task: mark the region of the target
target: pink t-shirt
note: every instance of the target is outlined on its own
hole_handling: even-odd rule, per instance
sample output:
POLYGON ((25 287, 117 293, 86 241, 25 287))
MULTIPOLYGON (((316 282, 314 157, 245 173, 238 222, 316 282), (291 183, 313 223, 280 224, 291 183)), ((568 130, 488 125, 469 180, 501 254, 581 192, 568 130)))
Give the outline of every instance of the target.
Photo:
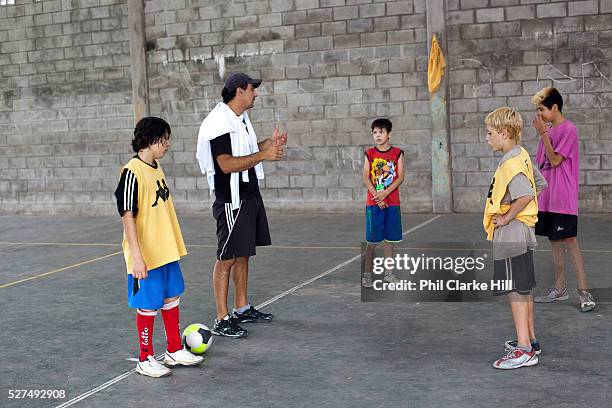
POLYGON ((537 152, 536 159, 541 172, 548 184, 548 188, 544 189, 540 194, 538 200, 539 211, 578 215, 579 170, 579 156, 578 133, 576 126, 567 119, 557 126, 549 129, 549 135, 554 151, 565 158, 557 167, 552 167, 546 155, 543 140, 540 139, 537 152))

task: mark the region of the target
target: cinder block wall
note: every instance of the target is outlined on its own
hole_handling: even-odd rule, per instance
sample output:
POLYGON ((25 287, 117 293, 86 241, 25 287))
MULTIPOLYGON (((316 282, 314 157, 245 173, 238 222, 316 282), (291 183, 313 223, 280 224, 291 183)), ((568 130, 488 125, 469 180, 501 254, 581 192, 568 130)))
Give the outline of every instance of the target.
POLYGON ((116 186, 120 163, 130 157, 129 141, 133 118, 126 5, 119 1, 95 0, 67 0, 17 1, 15 6, 0 6, 0 188, 2 213, 46 213, 63 212, 93 214, 110 212, 112 192, 116 186))
POLYGON ((485 142, 486 128, 482 126, 483 119, 491 110, 504 105, 515 107, 521 111, 527 127, 523 135, 525 144, 534 157, 537 150, 538 136, 531 126, 534 110, 531 100, 532 95, 545 86, 556 86, 564 96, 564 114, 579 127, 581 156, 580 191, 580 210, 595 212, 612 210, 612 0, 569 1, 507 0, 447 0, 447 29, 451 102, 452 141, 452 161, 455 210, 465 212, 479 210, 482 206, 482 197, 488 190, 491 175, 498 163, 499 155, 493 155, 485 142))
MULTIPOLYGON (((279 123, 290 133, 286 161, 265 164, 266 178, 261 187, 269 208, 338 211, 361 210, 365 196, 360 180, 364 147, 371 143, 368 125, 375 116, 388 116, 394 123, 393 142, 406 151, 407 178, 401 192, 405 211, 431 212, 431 136, 427 85, 426 0, 385 1, 357 0, 154 0, 144 2, 151 113, 166 118, 173 127, 173 149, 163 162, 178 209, 183 212, 205 210, 210 206, 209 190, 194 160, 198 124, 220 98, 223 74, 241 70, 264 79, 252 116, 260 138, 270 134, 274 123, 279 123)), ((2 213, 112 213, 119 166, 131 157, 130 141, 133 124, 126 0, 17 0, 15 6, 0 6, 0 188, 2 213)), ((483 119, 487 112, 503 104, 518 107, 529 121, 533 111, 528 99, 541 86, 556 85, 566 96, 566 115, 578 124, 582 139, 581 207, 583 211, 611 211, 610 188, 612 181, 612 71, 612 0, 575 1, 519 0, 446 0, 454 206, 456 211, 481 211, 481 199, 497 160, 484 143, 483 119)), ((525 132, 526 145, 535 153, 536 137, 531 130, 525 132)))
POLYGON ((154 49, 148 53, 152 112, 171 120, 176 136, 171 156, 173 164, 167 169, 174 177, 174 198, 185 207, 197 209, 209 200, 206 182, 194 160, 197 129, 204 116, 218 102, 223 84, 221 77, 227 73, 241 71, 264 79, 252 115, 259 137, 271 134, 274 122, 281 124, 289 135, 286 161, 265 164, 266 179, 261 183, 268 206, 288 209, 322 209, 332 211, 358 210, 364 206, 364 190, 361 183, 364 147, 372 141, 368 126, 375 116, 389 116, 394 124, 393 141, 405 149, 409 174, 402 194, 406 207, 414 211, 428 211, 431 207, 430 123, 426 82, 427 58, 425 1, 395 1, 359 4, 337 0, 222 2, 173 0, 165 1, 146 1, 146 38, 154 49))

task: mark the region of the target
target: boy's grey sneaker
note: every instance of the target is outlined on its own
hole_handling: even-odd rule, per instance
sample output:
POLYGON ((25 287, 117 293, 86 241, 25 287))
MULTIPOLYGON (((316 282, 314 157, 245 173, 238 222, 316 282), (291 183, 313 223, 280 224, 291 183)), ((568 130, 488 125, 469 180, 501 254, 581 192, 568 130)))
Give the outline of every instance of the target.
POLYGON ((553 287, 549 288, 545 291, 543 295, 534 297, 534 303, 549 303, 559 301, 563 301, 569 299, 569 296, 567 292, 567 288, 564 288, 561 290, 553 286, 553 287))
POLYGON ((582 290, 578 289, 577 292, 579 296, 580 300, 580 310, 583 312, 587 312, 591 311, 596 307, 596 303, 591 293, 585 290, 582 290))
POLYGON ((392 273, 394 272, 385 272, 383 280, 386 283, 398 283, 399 281, 399 279, 392 273))
POLYGON ((373 286, 372 275, 371 273, 367 273, 367 274, 362 275, 361 284, 363 288, 372 288, 373 286))
MULTIPOLYGON (((516 340, 509 340, 505 342, 505 349, 507 352, 512 351, 516 349, 518 349, 518 341, 516 340)), ((531 346, 533 350, 534 350, 536 355, 540 355, 542 351, 540 347, 540 346, 539 342, 531 342, 531 346)))
POLYGON ((509 351, 507 355, 497 360, 493 363, 493 367, 497 369, 501 369, 506 370, 513 369, 530 366, 537 365, 539 361, 537 356, 534 350, 527 352, 521 349, 514 349, 516 350, 509 351))

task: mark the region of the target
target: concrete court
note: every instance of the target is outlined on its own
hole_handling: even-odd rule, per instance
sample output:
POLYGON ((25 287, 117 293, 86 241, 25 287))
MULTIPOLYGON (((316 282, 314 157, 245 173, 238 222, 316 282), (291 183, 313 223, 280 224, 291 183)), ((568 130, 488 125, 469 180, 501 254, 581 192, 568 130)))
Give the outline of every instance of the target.
MULTIPOLYGON (((118 381, 69 406, 86 407, 440 407, 542 407, 611 406, 612 321, 610 304, 601 304, 593 313, 581 314, 576 308, 577 297, 573 291, 570 301, 553 305, 536 305, 536 330, 543 348, 539 366, 507 372, 492 369, 491 362, 503 354, 503 341, 514 336, 510 313, 504 299, 493 303, 360 303, 358 259, 264 307, 277 316, 273 324, 245 325, 250 331, 249 339, 216 338, 205 363, 199 368, 177 368, 170 377, 158 380, 127 373, 134 368, 137 345, 133 312, 126 305, 125 270, 120 248, 121 224, 118 217, 48 217, 0 216, 0 253, 4 271, 0 277, 0 297, 3 315, 0 325, 0 342, 4 355, 0 386, 0 407, 57 407, 114 379, 118 381), (64 389, 68 397, 60 400, 8 399, 9 389, 64 389), (4 285, 49 272, 53 273, 8 286, 4 285), (57 269, 82 264, 56 273, 57 269)), ((274 248, 261 248, 252 263, 250 294, 257 305, 358 255, 363 232, 363 215, 269 215, 274 248)), ((190 254, 181 261, 187 287, 182 301, 181 318, 183 325, 193 322, 211 323, 214 313, 211 279, 215 240, 212 216, 206 214, 179 217, 190 254)), ((583 215, 579 229, 588 273, 592 287, 612 287, 610 236, 612 215, 583 215)), ((405 243, 460 240, 484 241, 480 215, 444 215, 408 234, 405 243)), ((536 255, 538 291, 552 284, 549 244, 543 240, 536 255)), ((427 214, 404 214, 404 232, 434 217, 427 214)), ((155 331, 156 355, 164 351, 163 323, 158 316, 155 331)), ((570 267, 567 286, 575 289, 575 280, 570 267)))

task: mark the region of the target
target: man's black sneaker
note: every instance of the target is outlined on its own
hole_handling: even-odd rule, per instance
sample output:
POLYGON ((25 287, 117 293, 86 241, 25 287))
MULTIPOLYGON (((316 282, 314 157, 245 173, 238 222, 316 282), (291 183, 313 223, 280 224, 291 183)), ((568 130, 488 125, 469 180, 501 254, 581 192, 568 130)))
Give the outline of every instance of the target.
POLYGON ((238 338, 247 336, 248 334, 247 330, 244 329, 239 326, 237 320, 228 315, 223 319, 219 321, 215 319, 215 323, 211 331, 212 333, 216 335, 234 338, 238 338))
POLYGON ((240 323, 255 322, 268 322, 273 319, 273 315, 269 314, 263 313, 257 310, 251 305, 249 309, 248 309, 242 313, 239 313, 235 310, 232 317, 240 323))

